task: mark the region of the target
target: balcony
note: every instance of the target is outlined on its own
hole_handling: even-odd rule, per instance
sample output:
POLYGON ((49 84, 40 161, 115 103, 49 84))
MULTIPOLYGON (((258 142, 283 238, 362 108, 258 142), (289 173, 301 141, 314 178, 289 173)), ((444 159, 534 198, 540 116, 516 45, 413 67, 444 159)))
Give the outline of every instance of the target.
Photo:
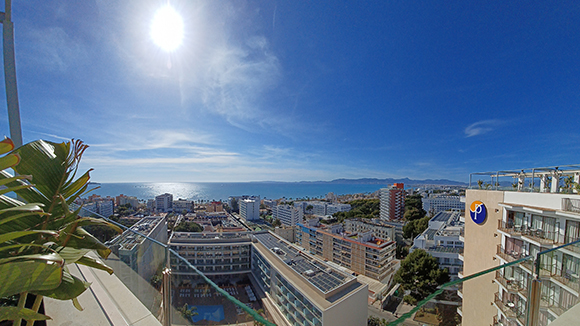
POLYGON ((520 226, 515 226, 514 227, 513 222, 505 222, 499 219, 498 224, 498 230, 502 232, 506 233, 513 237, 521 236, 522 234, 522 227, 520 226))
POLYGON ((525 325, 526 315, 521 311, 517 307, 517 302, 512 302, 508 301, 504 302, 500 297, 499 299, 499 293, 495 293, 494 303, 502 312, 508 319, 516 320, 517 319, 525 325))
POLYGON ((511 279, 507 279, 499 272, 501 271, 496 271, 496 275, 495 280, 511 293, 515 293, 520 292, 526 288, 523 286, 523 282, 517 280, 511 279))
POLYGON ((522 253, 516 252, 512 250, 513 251, 506 252, 505 248, 503 248, 500 243, 497 247, 497 251, 496 253, 499 257, 508 262, 512 262, 524 257, 525 257, 522 253))
POLYGON ((559 232, 551 231, 547 231, 540 229, 535 229, 525 225, 521 226, 516 226, 511 222, 505 222, 501 220, 498 223, 498 230, 511 236, 509 237, 523 238, 528 241, 532 241, 537 243, 541 245, 550 245, 559 243, 560 237, 559 232))
POLYGON ((578 275, 572 273, 572 271, 562 271, 559 265, 540 265, 540 278, 549 278, 553 281, 561 284, 573 290, 578 294, 580 291, 580 279, 578 275))

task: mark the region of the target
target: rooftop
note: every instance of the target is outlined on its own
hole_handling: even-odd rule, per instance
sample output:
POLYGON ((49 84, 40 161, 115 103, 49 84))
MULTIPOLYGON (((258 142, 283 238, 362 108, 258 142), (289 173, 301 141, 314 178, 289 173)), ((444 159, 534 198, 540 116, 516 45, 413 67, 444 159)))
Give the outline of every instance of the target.
MULTIPOLYGON (((120 249, 128 250, 132 250, 135 246, 145 240, 145 238, 130 231, 126 230, 120 235, 116 237, 110 241, 110 245, 118 245, 120 249)), ((143 218, 129 229, 144 235, 149 236, 150 234, 157 225, 165 219, 163 217, 155 216, 149 216, 143 218)))
POLYGON ((285 264, 289 266, 306 280, 313 285, 323 293, 328 293, 336 289, 354 279, 354 277, 334 269, 329 265, 317 260, 313 257, 305 253, 298 250, 288 243, 276 237, 267 231, 263 233, 255 233, 254 235, 257 240, 277 255, 285 264))

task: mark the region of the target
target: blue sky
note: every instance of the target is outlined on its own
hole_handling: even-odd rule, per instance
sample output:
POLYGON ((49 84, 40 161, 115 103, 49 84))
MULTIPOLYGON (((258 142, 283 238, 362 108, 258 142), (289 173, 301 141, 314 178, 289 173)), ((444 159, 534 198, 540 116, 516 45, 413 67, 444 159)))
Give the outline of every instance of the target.
MULTIPOLYGON (((369 1, 169 1, 184 18, 184 43, 172 53, 163 52, 149 37, 153 15, 167 0, 105 1, 14 1, 13 5, 17 72, 24 141, 81 139, 91 146, 84 156, 83 168, 95 168, 92 179, 100 182, 181 181, 289 181, 373 177, 445 178, 467 182, 469 173, 580 163, 580 23, 580 4, 576 1, 369 1)), ((6 110, 0 116, 0 129, 9 136, 6 110)))

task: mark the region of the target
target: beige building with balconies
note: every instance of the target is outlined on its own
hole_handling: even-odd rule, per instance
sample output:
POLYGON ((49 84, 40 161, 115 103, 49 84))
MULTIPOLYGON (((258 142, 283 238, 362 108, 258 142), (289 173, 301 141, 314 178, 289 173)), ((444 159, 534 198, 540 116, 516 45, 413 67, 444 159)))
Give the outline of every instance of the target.
MULTIPOLYGON (((511 176, 517 180, 511 192, 504 189, 490 190, 466 190, 466 202, 464 268, 462 275, 470 275, 489 268, 509 263, 532 255, 530 259, 465 282, 462 289, 463 305, 459 311, 463 318, 463 325, 525 325, 530 315, 531 285, 533 279, 540 280, 540 301, 537 325, 547 325, 556 320, 579 302, 580 286, 580 246, 570 246, 552 251, 547 250, 578 240, 580 236, 580 195, 571 187, 565 190, 569 193, 562 193, 564 184, 560 182, 561 178, 568 176, 578 181, 578 171, 563 171, 556 168, 543 168, 507 174, 503 171, 503 176, 511 176), (540 252, 544 252, 539 258, 539 273, 535 270, 534 260, 540 252), (477 214, 486 211, 485 219, 477 214), (526 182, 530 187, 525 189, 526 182)), ((499 177, 500 173, 489 174, 499 177)))

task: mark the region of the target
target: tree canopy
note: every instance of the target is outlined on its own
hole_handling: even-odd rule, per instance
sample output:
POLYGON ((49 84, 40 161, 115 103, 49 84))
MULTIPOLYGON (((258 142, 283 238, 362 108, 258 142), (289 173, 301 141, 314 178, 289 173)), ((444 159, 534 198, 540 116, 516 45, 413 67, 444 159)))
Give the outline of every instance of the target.
POLYGON ((407 238, 408 239, 412 239, 416 236, 424 232, 428 227, 428 223, 430 219, 430 217, 426 216, 420 219, 408 221, 403 227, 403 237, 407 238))
POLYGON ((417 248, 401 262, 401 266, 394 277, 394 281, 400 284, 406 290, 410 290, 410 297, 406 301, 420 301, 437 290, 437 287, 449 281, 448 269, 440 269, 436 258, 433 257, 423 250, 417 248))
POLYGON ((174 231, 179 232, 202 232, 203 228, 198 224, 194 222, 184 222, 186 221, 182 222, 174 228, 174 231))
POLYGON ((346 219, 355 218, 378 218, 380 215, 380 199, 359 199, 348 202, 351 206, 351 210, 347 212, 338 212, 332 215, 339 221, 337 222, 342 222, 346 219))
POLYGON ((423 209, 422 201, 422 197, 419 193, 405 197, 405 210, 404 217, 407 221, 419 219, 423 218, 427 214, 423 209))

